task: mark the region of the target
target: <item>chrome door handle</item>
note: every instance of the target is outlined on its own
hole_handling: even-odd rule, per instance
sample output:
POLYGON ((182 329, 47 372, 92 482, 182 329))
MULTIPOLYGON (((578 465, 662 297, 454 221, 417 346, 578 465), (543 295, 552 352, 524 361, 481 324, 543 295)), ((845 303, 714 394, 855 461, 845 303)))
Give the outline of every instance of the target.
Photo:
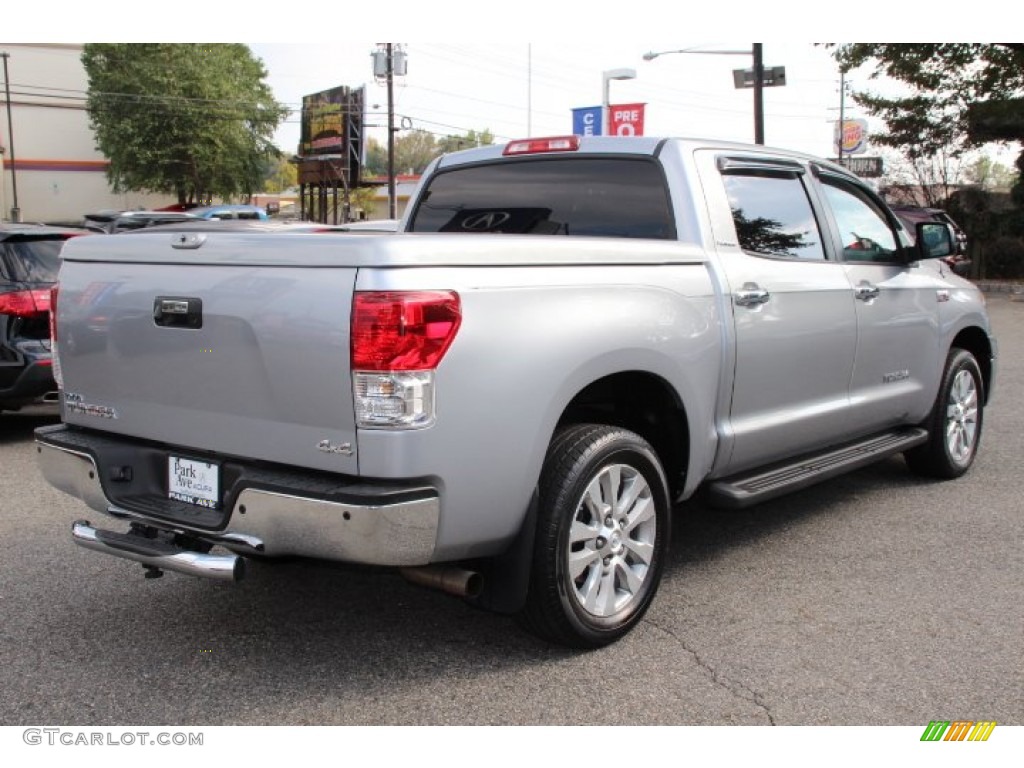
POLYGON ((743 288, 735 294, 734 301, 737 306, 751 307, 767 303, 770 299, 770 295, 768 291, 759 288, 752 284, 745 284, 743 288))
POLYGON ((877 287, 866 283, 858 286, 855 290, 855 295, 857 299, 864 301, 870 301, 878 297, 881 290, 877 287))

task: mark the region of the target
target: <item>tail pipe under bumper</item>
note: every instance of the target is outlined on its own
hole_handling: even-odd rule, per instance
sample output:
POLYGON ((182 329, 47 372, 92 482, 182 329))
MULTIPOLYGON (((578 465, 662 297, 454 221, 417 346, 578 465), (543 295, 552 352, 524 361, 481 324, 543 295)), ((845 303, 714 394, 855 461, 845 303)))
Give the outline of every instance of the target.
POLYGON ((173 571, 225 581, 240 581, 245 575, 245 559, 237 555, 204 553, 183 548, 165 539, 151 538, 134 531, 124 534, 94 528, 88 521, 80 520, 72 524, 72 537, 75 543, 85 548, 141 563, 148 568, 173 571))

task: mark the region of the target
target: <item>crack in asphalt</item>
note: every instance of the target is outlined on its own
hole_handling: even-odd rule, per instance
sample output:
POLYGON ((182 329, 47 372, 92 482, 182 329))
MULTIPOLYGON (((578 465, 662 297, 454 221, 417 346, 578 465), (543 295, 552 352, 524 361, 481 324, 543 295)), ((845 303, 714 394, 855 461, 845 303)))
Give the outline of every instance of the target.
POLYGON ((721 675, 715 668, 701 658, 697 652, 689 647, 676 633, 648 619, 644 619, 643 623, 648 625, 670 637, 687 653, 692 656, 699 668, 709 675, 713 683, 723 688, 734 696, 743 700, 751 702, 764 711, 770 725, 776 726, 775 719, 769 707, 764 701, 762 696, 752 689, 744 684, 721 675))

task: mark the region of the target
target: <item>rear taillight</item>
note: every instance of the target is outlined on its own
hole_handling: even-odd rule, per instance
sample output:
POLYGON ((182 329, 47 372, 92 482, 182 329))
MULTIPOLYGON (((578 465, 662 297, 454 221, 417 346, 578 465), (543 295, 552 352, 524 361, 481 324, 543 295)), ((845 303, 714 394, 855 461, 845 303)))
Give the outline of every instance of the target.
POLYGON ((17 291, 0 294, 0 313, 26 318, 32 317, 44 314, 50 310, 51 302, 50 289, 36 289, 17 291))
POLYGON ((49 317, 49 321, 51 345, 51 353, 52 367, 54 379, 59 389, 63 389, 63 384, 62 373, 59 361, 57 339, 57 313, 59 285, 55 284, 49 289, 49 304, 50 310, 49 317))
POLYGON ((403 371, 432 369, 437 367, 454 338, 461 321, 461 306, 457 293, 447 292, 377 292, 355 293, 352 326, 352 370, 383 371, 403 371))
POLYGON ((354 295, 351 329, 351 360, 357 426, 365 428, 421 428, 434 423, 434 372, 455 338, 461 322, 461 303, 457 293, 449 291, 415 291, 411 292, 359 292, 354 295))

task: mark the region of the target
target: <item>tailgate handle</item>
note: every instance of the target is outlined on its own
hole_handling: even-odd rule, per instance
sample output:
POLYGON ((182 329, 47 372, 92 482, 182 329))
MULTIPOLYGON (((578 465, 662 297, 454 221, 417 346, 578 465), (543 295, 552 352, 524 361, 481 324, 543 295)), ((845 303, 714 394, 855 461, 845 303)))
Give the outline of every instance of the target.
POLYGON ((153 315, 155 324, 164 327, 172 327, 192 329, 202 328, 202 300, 197 298, 159 296, 154 299, 153 315))

